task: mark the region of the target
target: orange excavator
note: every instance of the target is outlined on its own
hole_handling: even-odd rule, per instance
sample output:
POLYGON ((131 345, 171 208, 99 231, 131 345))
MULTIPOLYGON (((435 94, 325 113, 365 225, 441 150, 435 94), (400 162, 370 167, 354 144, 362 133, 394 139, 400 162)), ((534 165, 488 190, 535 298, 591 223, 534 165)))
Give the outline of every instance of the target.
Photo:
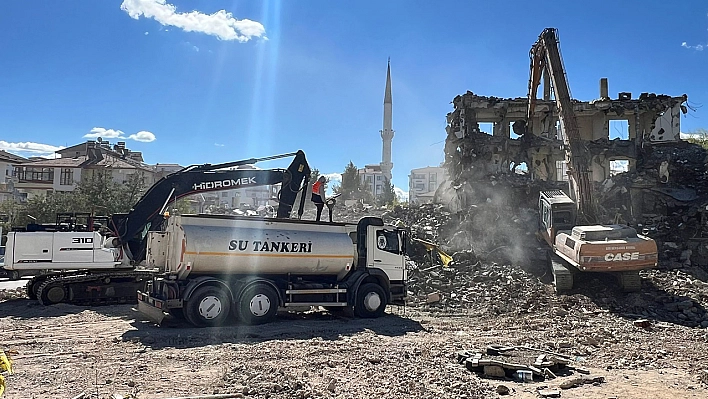
POLYGON ((640 270, 657 266, 658 255, 656 243, 651 238, 638 234, 633 227, 618 224, 606 225, 598 224, 596 208, 593 193, 589 153, 581 137, 560 52, 556 28, 548 28, 543 31, 529 53, 531 61, 527 111, 524 134, 533 134, 533 122, 537 92, 544 72, 553 88, 569 174, 569 195, 560 190, 542 191, 539 197, 539 234, 550 247, 548 258, 553 273, 556 292, 563 292, 573 289, 573 275, 578 272, 604 272, 616 274, 624 291, 639 291, 641 287, 640 270))

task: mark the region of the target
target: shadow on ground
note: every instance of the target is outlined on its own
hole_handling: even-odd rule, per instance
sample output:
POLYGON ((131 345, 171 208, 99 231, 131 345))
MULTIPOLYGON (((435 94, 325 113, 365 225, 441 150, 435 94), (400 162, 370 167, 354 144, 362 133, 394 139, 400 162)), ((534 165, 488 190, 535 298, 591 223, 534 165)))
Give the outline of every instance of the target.
POLYGON ((31 300, 27 298, 18 298, 0 302, 0 317, 4 317, 9 316, 24 319, 42 317, 49 318, 60 317, 72 314, 78 314, 85 311, 90 311, 110 317, 118 317, 126 320, 134 318, 130 310, 138 305, 131 304, 100 306, 93 307, 64 304, 57 304, 49 306, 42 305, 36 300, 31 300))
POLYGON ((181 320, 168 318, 159 326, 137 315, 133 324, 134 330, 127 331, 122 335, 122 339, 141 343, 153 349, 160 349, 168 347, 183 348, 197 347, 227 343, 256 343, 274 340, 306 340, 314 338, 329 340, 336 340, 344 336, 351 336, 366 331, 370 331, 378 335, 391 336, 399 336, 424 330, 420 323, 402 315, 390 313, 378 319, 361 319, 341 317, 324 311, 312 311, 303 313, 281 313, 274 322, 262 325, 252 326, 234 323, 223 327, 195 328, 181 320))

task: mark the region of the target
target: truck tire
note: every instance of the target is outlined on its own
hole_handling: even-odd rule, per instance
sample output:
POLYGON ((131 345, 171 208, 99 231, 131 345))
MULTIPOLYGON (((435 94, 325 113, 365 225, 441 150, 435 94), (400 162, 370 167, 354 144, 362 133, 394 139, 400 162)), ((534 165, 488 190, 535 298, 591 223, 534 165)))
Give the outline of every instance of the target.
POLYGON ((245 290, 240 297, 239 305, 239 317, 243 323, 251 325, 264 324, 274 320, 278 311, 279 300, 277 292, 270 286, 266 284, 259 283, 250 286, 245 290))
POLYGON ((223 288, 212 286, 205 286, 197 289, 183 308, 185 317, 187 321, 196 326, 202 327, 207 326, 216 326, 223 325, 229 317, 231 309, 231 300, 229 295, 223 288))
POLYGON ((354 313, 357 317, 364 318, 377 318, 383 316, 387 304, 385 291, 381 286, 375 283, 366 283, 359 288, 357 292, 354 308, 354 313))
POLYGON ((184 308, 172 308, 167 312, 174 318, 179 320, 183 320, 185 319, 184 308))

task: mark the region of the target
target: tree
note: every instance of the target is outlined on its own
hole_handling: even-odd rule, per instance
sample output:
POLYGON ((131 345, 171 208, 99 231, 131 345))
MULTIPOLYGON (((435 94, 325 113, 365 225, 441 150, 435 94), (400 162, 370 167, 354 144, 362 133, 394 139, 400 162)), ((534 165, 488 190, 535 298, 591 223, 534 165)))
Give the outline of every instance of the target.
POLYGON ((394 185, 388 179, 384 178, 384 181, 382 185, 382 192, 377 200, 378 205, 393 205, 397 198, 396 194, 394 190, 394 185))
POLYGON ((319 169, 315 168, 313 168, 312 170, 311 168, 311 173, 309 179, 309 184, 311 185, 319 178, 320 174, 320 173, 319 169))
POLYGON ((699 128, 686 134, 688 135, 687 141, 692 143, 697 144, 708 150, 708 130, 703 128, 699 128))
POLYGON ((341 193, 341 200, 343 201, 349 199, 359 199, 361 195, 361 184, 358 172, 358 169, 351 160, 345 168, 341 176, 342 180, 340 185, 335 187, 335 193, 341 193))
MULTIPOLYGON (((93 171, 83 174, 82 179, 78 182, 74 191, 68 192, 50 192, 32 197, 25 204, 17 205, 12 211, 13 218, 12 225, 21 226, 32 222, 43 223, 56 222, 56 213, 81 212, 88 212, 98 215, 109 215, 115 213, 128 212, 143 194, 146 188, 145 175, 141 172, 137 172, 129 176, 127 181, 121 184, 116 183, 113 179, 110 171, 93 171)), ((3 205, 3 209, 8 209, 9 205, 3 205)))
POLYGON ((21 205, 12 200, 7 200, 0 203, 0 225, 4 232, 10 231, 11 227, 15 225, 20 216, 22 210, 21 205))

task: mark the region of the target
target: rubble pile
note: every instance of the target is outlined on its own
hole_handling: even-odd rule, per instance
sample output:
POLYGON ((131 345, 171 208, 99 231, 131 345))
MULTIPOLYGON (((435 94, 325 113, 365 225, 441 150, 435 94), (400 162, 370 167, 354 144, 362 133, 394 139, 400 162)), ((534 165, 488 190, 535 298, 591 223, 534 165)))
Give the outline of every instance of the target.
POLYGON ((708 328, 708 281, 705 270, 697 267, 690 268, 691 274, 682 270, 674 270, 670 271, 654 270, 647 271, 647 278, 656 290, 652 295, 647 294, 645 299, 653 299, 654 303, 640 312, 644 316, 669 322, 694 327, 708 328))
POLYGON ((647 146, 635 170, 612 177, 603 183, 600 192, 599 200, 606 210, 618 216, 619 220, 638 227, 640 231, 657 241, 660 258, 671 267, 675 268, 682 264, 689 266, 693 263, 708 267, 708 167, 708 151, 695 144, 680 141, 675 143, 647 146))
MULTIPOLYGON (((454 212, 448 211, 446 206, 435 204, 424 204, 419 206, 399 207, 382 215, 385 221, 394 224, 400 224, 410 228, 411 236, 421 238, 438 244, 445 251, 451 254, 456 252, 472 250, 482 261, 518 265, 528 270, 536 259, 536 250, 539 246, 535 236, 538 215, 536 210, 515 206, 506 203, 496 204, 484 201, 479 205, 473 205, 454 212)), ((414 261, 426 261, 424 248, 409 248, 409 254, 414 261)))
POLYGON ((452 259, 458 259, 451 263, 449 267, 433 266, 421 268, 409 263, 409 285, 410 303, 430 308, 471 311, 494 315, 527 313, 536 311, 548 301, 546 300, 554 295, 551 287, 543 284, 538 279, 518 267, 493 263, 488 265, 476 260, 472 251, 454 254, 452 259))

